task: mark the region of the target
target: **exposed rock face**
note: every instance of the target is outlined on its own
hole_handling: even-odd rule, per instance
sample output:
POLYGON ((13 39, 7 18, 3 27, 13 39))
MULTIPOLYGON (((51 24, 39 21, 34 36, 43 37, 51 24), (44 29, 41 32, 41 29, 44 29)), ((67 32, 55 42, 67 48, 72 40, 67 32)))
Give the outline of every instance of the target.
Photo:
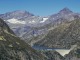
POLYGON ((45 60, 45 57, 41 54, 37 52, 33 49, 27 44, 23 41, 21 40, 19 39, 21 38, 16 37, 16 36, 13 32, 13 31, 9 29, 8 25, 1 19, 0 20, 0 60, 45 60))
POLYGON ((43 55, 45 55, 48 59, 49 60, 64 60, 64 57, 63 57, 58 53, 55 51, 42 51, 43 55))
POLYGON ((37 51, 33 49, 27 44, 14 34, 13 32, 8 26, 1 18, 0 21, 0 60, 62 60, 63 58, 61 55, 54 51, 45 51, 43 52, 37 51))
POLYGON ((78 45, 77 43, 78 46, 71 51, 70 53, 65 56, 65 60, 80 60, 80 44, 78 45))
POLYGON ((66 7, 62 9, 59 13, 66 14, 74 13, 71 11, 71 10, 66 7))
MULTIPOLYGON (((48 21, 47 19, 43 24, 45 24, 43 26, 39 26, 39 25, 40 24, 36 25, 40 27, 32 27, 30 31, 27 33, 25 32, 22 36, 23 39, 27 41, 26 42, 30 43, 31 46, 34 42, 35 44, 35 41, 39 41, 42 40, 39 38, 43 37, 42 38, 48 33, 48 31, 53 29, 59 25, 59 24, 63 24, 65 22, 69 22, 74 20, 79 17, 79 14, 73 12, 67 8, 62 9, 59 13, 55 14, 54 14, 48 17, 48 21), (35 35, 36 35, 36 36, 35 37, 35 35), (26 36, 27 36, 27 37, 26 38, 26 36), (35 39, 36 39, 37 40, 35 40, 35 39)), ((39 19, 38 18, 38 20, 39 20, 39 19)), ((41 25, 42 25, 42 24, 41 23, 41 25)))
POLYGON ((30 13, 26 11, 16 10, 18 11, 9 12, 4 14, 0 14, 0 18, 4 19, 6 23, 7 23, 17 36, 21 37, 24 41, 25 39, 27 43, 27 40, 30 41, 28 40, 32 41, 31 38, 38 36, 42 36, 42 34, 45 34, 49 31, 47 30, 53 29, 58 25, 63 23, 64 22, 68 22, 73 20, 77 17, 74 16, 79 16, 80 18, 80 14, 72 12, 70 9, 66 8, 63 9, 57 13, 49 16, 47 17, 36 16, 31 13, 30 13))
POLYGON ((79 38, 80 34, 79 32, 80 30, 79 26, 80 28, 80 19, 77 19, 71 22, 62 24, 56 28, 50 31, 49 32, 44 38, 41 39, 43 40, 41 40, 34 45, 44 46, 52 48, 52 47, 55 48, 69 48, 73 45, 74 45, 78 42, 80 42, 80 36, 79 38))
POLYGON ((42 17, 35 17, 34 15, 27 12, 20 11, 16 11, 10 14, 7 13, 5 16, 4 14, 0 15, 3 19, 9 19, 14 18, 19 19, 18 22, 21 23, 22 20, 26 21, 26 22, 30 20, 30 22, 34 23, 34 21, 37 21, 36 25, 32 24, 28 26, 24 24, 12 24, 11 23, 7 25, 1 18, 0 21, 0 59, 3 60, 80 60, 80 45, 74 49, 70 51, 70 53, 63 57, 58 53, 54 51, 46 51, 40 52, 33 49, 27 44, 19 38, 19 36, 20 38, 21 37, 25 40, 26 38, 26 42, 30 44, 30 45, 34 45, 47 47, 52 48, 69 48, 67 49, 71 48, 72 45, 76 45, 80 43, 80 17, 79 19, 80 15, 78 14, 76 14, 71 11, 67 8, 65 8, 58 13, 59 14, 52 15, 48 18, 46 22, 42 25, 38 25, 38 23, 42 24, 41 22, 43 22, 43 19, 42 17), (8 25, 12 27, 16 27, 15 28, 11 28, 11 30, 8 26, 8 25), (17 33, 17 34, 15 35, 14 32, 17 33), (18 34, 18 37, 15 36, 18 34), (39 26, 36 26, 37 25, 39 26), (37 27, 34 27, 35 26, 37 27), (55 27, 56 26, 58 27, 55 27), (19 33, 20 32, 22 33, 19 33))
POLYGON ((28 17, 34 16, 34 15, 26 11, 16 10, 18 11, 9 12, 4 14, 0 14, 0 18, 4 19, 5 20, 15 18, 16 19, 20 19, 28 17))

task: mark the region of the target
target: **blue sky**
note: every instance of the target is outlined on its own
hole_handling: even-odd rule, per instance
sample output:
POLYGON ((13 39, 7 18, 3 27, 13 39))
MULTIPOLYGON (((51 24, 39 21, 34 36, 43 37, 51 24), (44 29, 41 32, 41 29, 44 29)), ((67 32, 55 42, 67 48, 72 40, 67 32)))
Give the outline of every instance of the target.
POLYGON ((34 15, 45 16, 53 14, 58 12, 65 7, 67 7, 73 11, 76 12, 80 12, 80 0, 0 0, 0 13, 5 13, 10 11, 19 10, 25 10, 30 12, 34 14, 34 15))

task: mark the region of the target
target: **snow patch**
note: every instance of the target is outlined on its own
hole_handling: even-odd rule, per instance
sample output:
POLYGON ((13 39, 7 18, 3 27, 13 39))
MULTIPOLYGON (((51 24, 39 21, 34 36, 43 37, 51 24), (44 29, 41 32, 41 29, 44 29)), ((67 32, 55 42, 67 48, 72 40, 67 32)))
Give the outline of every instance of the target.
POLYGON ((20 21, 17 19, 13 18, 6 21, 10 22, 8 23, 17 24, 26 24, 26 22, 24 21, 20 21))
POLYGON ((41 20, 40 23, 44 23, 48 18, 43 18, 42 22, 41 20))
POLYGON ((33 20, 31 21, 28 22, 30 23, 35 23, 35 21, 33 20))
POLYGON ((4 21, 6 21, 5 19, 4 21))

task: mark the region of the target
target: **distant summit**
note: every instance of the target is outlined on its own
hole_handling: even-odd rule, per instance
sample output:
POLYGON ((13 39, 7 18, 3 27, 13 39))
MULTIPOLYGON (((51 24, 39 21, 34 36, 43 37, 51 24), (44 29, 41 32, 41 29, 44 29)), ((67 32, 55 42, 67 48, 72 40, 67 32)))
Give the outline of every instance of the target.
POLYGON ((20 19, 22 18, 34 16, 35 15, 26 11, 18 10, 11 12, 4 13, 6 14, 2 14, 1 13, 0 18, 9 19, 13 18, 20 19))
POLYGON ((72 13, 74 13, 68 8, 66 7, 62 9, 59 13, 65 14, 72 13))

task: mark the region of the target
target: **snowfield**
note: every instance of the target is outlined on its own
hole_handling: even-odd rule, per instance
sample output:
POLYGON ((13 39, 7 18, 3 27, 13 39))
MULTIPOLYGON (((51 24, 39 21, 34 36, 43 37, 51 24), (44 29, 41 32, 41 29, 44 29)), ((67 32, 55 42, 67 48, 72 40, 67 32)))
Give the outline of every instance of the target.
POLYGON ((43 18, 42 22, 41 20, 40 23, 44 23, 48 18, 43 18))
POLYGON ((8 23, 17 24, 26 24, 26 22, 24 21, 20 21, 17 19, 13 18, 6 21, 10 22, 8 23))

